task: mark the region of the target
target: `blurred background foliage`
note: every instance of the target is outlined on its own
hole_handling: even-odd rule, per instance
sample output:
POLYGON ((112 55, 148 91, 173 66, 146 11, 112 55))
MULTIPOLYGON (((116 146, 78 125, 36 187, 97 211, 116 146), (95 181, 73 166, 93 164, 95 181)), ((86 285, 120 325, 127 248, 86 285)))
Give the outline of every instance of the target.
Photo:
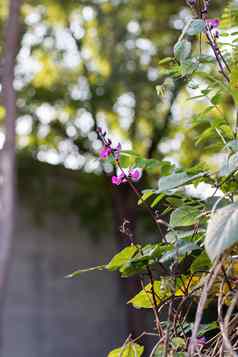
MULTIPOLYGON (((112 215, 113 192, 108 178, 113 169, 109 162, 99 163, 98 156, 100 145, 95 130, 97 125, 106 130, 114 143, 121 142, 124 149, 132 150, 147 158, 165 159, 177 165, 191 166, 198 162, 198 158, 203 157, 206 165, 212 156, 203 150, 202 145, 195 145, 196 139, 206 126, 206 123, 194 128, 187 124, 192 112, 199 113, 207 101, 187 102, 188 90, 181 78, 175 80, 165 81, 167 71, 159 63, 163 58, 173 55, 173 46, 177 39, 179 33, 191 15, 190 10, 183 1, 131 0, 93 0, 87 1, 57 0, 27 0, 22 4, 21 37, 17 60, 15 86, 17 93, 18 118, 16 123, 17 135, 20 196, 35 208, 36 215, 49 209, 60 210, 65 213, 72 210, 82 216, 82 222, 98 232, 110 226, 112 215), (158 95, 158 90, 163 86, 163 95, 158 95)), ((141 186, 156 185, 159 173, 156 169, 150 179, 145 175, 141 186)), ((3 0, 0 4, 0 25, 1 31, 7 14, 7 1, 3 0)), ((214 16, 219 15, 223 4, 219 1, 213 1, 214 16)), ((4 109, 0 105, 0 120, 4 119, 4 109)), ((0 145, 4 143, 4 134, 0 130, 0 145)), ((225 115, 229 116, 230 105, 228 101, 225 115)), ((0 40, 2 44, 2 30, 0 40)), ((215 112, 209 115, 216 116, 215 112)))

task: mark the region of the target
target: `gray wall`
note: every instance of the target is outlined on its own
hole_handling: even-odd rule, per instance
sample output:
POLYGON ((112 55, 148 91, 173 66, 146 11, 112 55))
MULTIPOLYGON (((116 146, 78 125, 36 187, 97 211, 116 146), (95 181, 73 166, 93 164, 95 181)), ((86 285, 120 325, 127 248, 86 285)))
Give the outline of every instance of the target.
POLYGON ((124 301, 119 297, 119 286, 115 273, 99 272, 93 272, 82 276, 78 279, 64 279, 64 276, 79 267, 88 267, 103 264, 116 250, 113 239, 108 237, 99 243, 93 241, 82 232, 76 219, 72 217, 61 217, 51 216, 45 224, 37 225, 27 210, 20 208, 18 215, 18 220, 13 252, 14 259, 11 267, 10 278, 4 312, 3 331, 3 350, 1 357, 104 357, 110 349, 121 344, 126 336, 124 301))

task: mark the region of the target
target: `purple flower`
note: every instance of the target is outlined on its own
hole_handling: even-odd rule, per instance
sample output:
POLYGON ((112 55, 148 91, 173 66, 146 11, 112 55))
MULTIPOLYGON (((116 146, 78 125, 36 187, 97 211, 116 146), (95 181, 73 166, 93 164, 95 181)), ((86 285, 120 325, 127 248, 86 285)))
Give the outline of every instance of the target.
POLYGON ((137 169, 133 169, 135 170, 130 170, 129 173, 129 177, 130 177, 132 181, 136 182, 140 180, 141 176, 141 172, 137 169))
POLYGON ((121 149, 121 145, 119 142, 118 144, 115 150, 114 151, 114 155, 116 161, 117 159, 117 162, 120 158, 121 149))
POLYGON ((117 176, 112 176, 112 184, 118 186, 123 183, 125 183, 127 182, 127 178, 134 182, 136 182, 141 178, 141 174, 140 170, 136 169, 129 169, 128 176, 123 172, 117 176))
POLYGON ((105 159, 110 156, 111 152, 112 154, 112 149, 109 147, 103 147, 100 152, 99 154, 101 159, 105 159))
POLYGON ((128 182, 127 181, 125 177, 124 173, 119 174, 121 175, 116 176, 112 176, 112 184, 118 186, 122 183, 128 182))
POLYGON ((193 6, 197 5, 196 4, 196 0, 187 0, 188 5, 193 6))
POLYGON ((213 29, 218 27, 220 23, 219 19, 213 18, 215 19, 207 19, 207 24, 209 25, 210 29, 213 29))

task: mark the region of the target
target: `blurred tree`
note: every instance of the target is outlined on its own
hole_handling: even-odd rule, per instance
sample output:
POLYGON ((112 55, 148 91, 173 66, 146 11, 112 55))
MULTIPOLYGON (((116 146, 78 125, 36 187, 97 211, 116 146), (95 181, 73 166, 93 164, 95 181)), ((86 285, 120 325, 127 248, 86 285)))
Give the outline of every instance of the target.
POLYGON ((16 202, 15 193, 16 171, 15 165, 16 159, 16 134, 15 130, 16 114, 16 94, 13 86, 14 78, 15 63, 17 52, 19 36, 20 14, 21 0, 10 0, 9 5, 8 18, 6 23, 5 34, 4 49, 2 61, 1 75, 2 93, 2 101, 5 113, 5 121, 4 125, 5 133, 5 142, 1 152, 0 168, 1 176, 1 187, 0 200, 1 204, 0 219, 0 299, 0 309, 2 305, 5 294, 10 257, 11 245, 13 235, 15 219, 15 208, 16 202))

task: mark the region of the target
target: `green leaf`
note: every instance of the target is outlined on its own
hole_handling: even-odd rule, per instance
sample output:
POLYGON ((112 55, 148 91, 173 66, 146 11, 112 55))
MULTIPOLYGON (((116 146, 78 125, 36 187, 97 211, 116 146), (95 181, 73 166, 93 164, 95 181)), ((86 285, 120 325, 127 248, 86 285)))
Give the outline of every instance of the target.
POLYGON ((165 348, 164 344, 162 343, 163 344, 159 345, 153 353, 154 354, 150 357, 162 357, 164 356, 165 348))
POLYGON ((176 348, 176 349, 185 347, 186 343, 184 339, 185 338, 177 337, 173 337, 171 341, 174 348, 176 348))
POLYGON ((84 273, 94 271, 100 270, 104 270, 106 267, 106 265, 102 265, 100 266, 93 267, 86 269, 81 269, 74 272, 66 276, 66 278, 73 278, 78 276, 84 273))
POLYGON ((212 104, 217 105, 221 102, 222 96, 222 94, 223 93, 219 92, 217 93, 212 97, 211 102, 212 104))
MULTIPOLYGON (((149 284, 145 286, 143 290, 142 290, 127 303, 129 303, 133 305, 133 307, 138 308, 154 308, 154 305, 152 293, 152 286, 150 282, 149 284)), ((160 281, 154 281, 154 285, 155 297, 156 302, 158 305, 161 301, 160 294, 160 288, 161 284, 160 281)))
POLYGON ((203 251, 193 262, 190 268, 191 273, 195 273, 201 271, 208 271, 211 265, 211 263, 208 256, 207 255, 205 251, 203 251))
POLYGON ((209 221, 205 239, 205 248, 207 253, 209 257, 212 261, 221 256, 227 249, 232 247, 236 243, 238 242, 238 203, 234 203, 222 208, 218 209, 211 217, 209 221))
POLYGON ((155 190, 144 190, 141 198, 139 199, 138 204, 139 205, 144 204, 142 203, 148 199, 148 198, 155 194, 155 190))
POLYGON ((154 168, 158 168, 160 163, 159 162, 158 160, 154 159, 146 159, 141 157, 137 157, 135 160, 134 165, 136 167, 149 170, 154 168))
POLYGON ((181 40, 176 43, 174 47, 174 54, 176 59, 180 62, 184 61, 185 59, 189 57, 191 50, 191 43, 189 41, 185 40, 181 40))
POLYGON ((207 175, 208 174, 203 172, 192 176, 184 172, 180 173, 173 174, 169 176, 163 176, 159 181, 159 189, 158 191, 159 193, 174 189, 191 183, 195 180, 207 175))
POLYGON ((192 21, 186 32, 188 35, 193 36, 198 34, 204 31, 205 29, 205 21, 200 19, 196 19, 192 21))
POLYGON ((212 322, 208 324, 205 324, 201 325, 199 330, 198 332, 198 336, 203 336, 208 332, 213 330, 218 329, 218 323, 215 321, 212 322))
POLYGON ((138 247, 134 245, 132 245, 130 246, 125 248, 113 257, 111 261, 106 265, 106 269, 111 270, 109 271, 114 271, 119 269, 129 261, 135 254, 138 250, 138 247))
POLYGON ((175 227, 184 227, 193 225, 199 222, 199 218, 198 217, 200 213, 200 212, 197 208, 189 206, 185 206, 178 208, 172 212, 172 213, 170 217, 170 223, 169 221, 170 226, 175 227))
POLYGON ((233 173, 238 170, 238 153, 236 153, 229 157, 229 158, 225 164, 222 167, 219 173, 219 176, 228 176, 232 174, 233 173))
POLYGON ((201 134, 196 141, 196 145, 200 144, 205 141, 214 140, 212 141, 217 140, 217 134, 214 129, 213 127, 210 127, 208 128, 201 133, 201 134))
POLYGON ((156 198, 155 198, 151 204, 152 209, 153 208, 157 206, 157 205, 164 197, 165 196, 164 193, 159 194, 156 198))
POLYGON ((144 347, 136 343, 133 343, 131 342, 121 347, 113 350, 109 353, 107 357, 141 357, 143 353, 144 349, 144 347))
POLYGON ((198 69, 199 63, 195 58, 191 58, 181 61, 181 66, 182 76, 186 76, 190 75, 195 71, 198 69))
POLYGON ((173 231, 175 230, 169 231, 166 235, 166 241, 170 242, 168 243, 173 243, 177 241, 178 240, 187 238, 192 239, 196 241, 202 238, 205 231, 204 229, 197 229, 196 232, 193 228, 193 230, 179 230, 173 231))
POLYGON ((136 274, 140 272, 145 270, 147 265, 155 264, 167 248, 159 243, 156 244, 149 244, 145 246, 140 250, 138 252, 128 263, 124 265, 120 268, 121 276, 124 277, 128 277, 136 274))
POLYGON ((192 251, 200 249, 198 248, 200 247, 196 244, 192 242, 184 242, 179 246, 172 249, 172 250, 165 253, 160 260, 161 263, 164 263, 178 257, 183 256, 187 254, 190 254, 192 251))

